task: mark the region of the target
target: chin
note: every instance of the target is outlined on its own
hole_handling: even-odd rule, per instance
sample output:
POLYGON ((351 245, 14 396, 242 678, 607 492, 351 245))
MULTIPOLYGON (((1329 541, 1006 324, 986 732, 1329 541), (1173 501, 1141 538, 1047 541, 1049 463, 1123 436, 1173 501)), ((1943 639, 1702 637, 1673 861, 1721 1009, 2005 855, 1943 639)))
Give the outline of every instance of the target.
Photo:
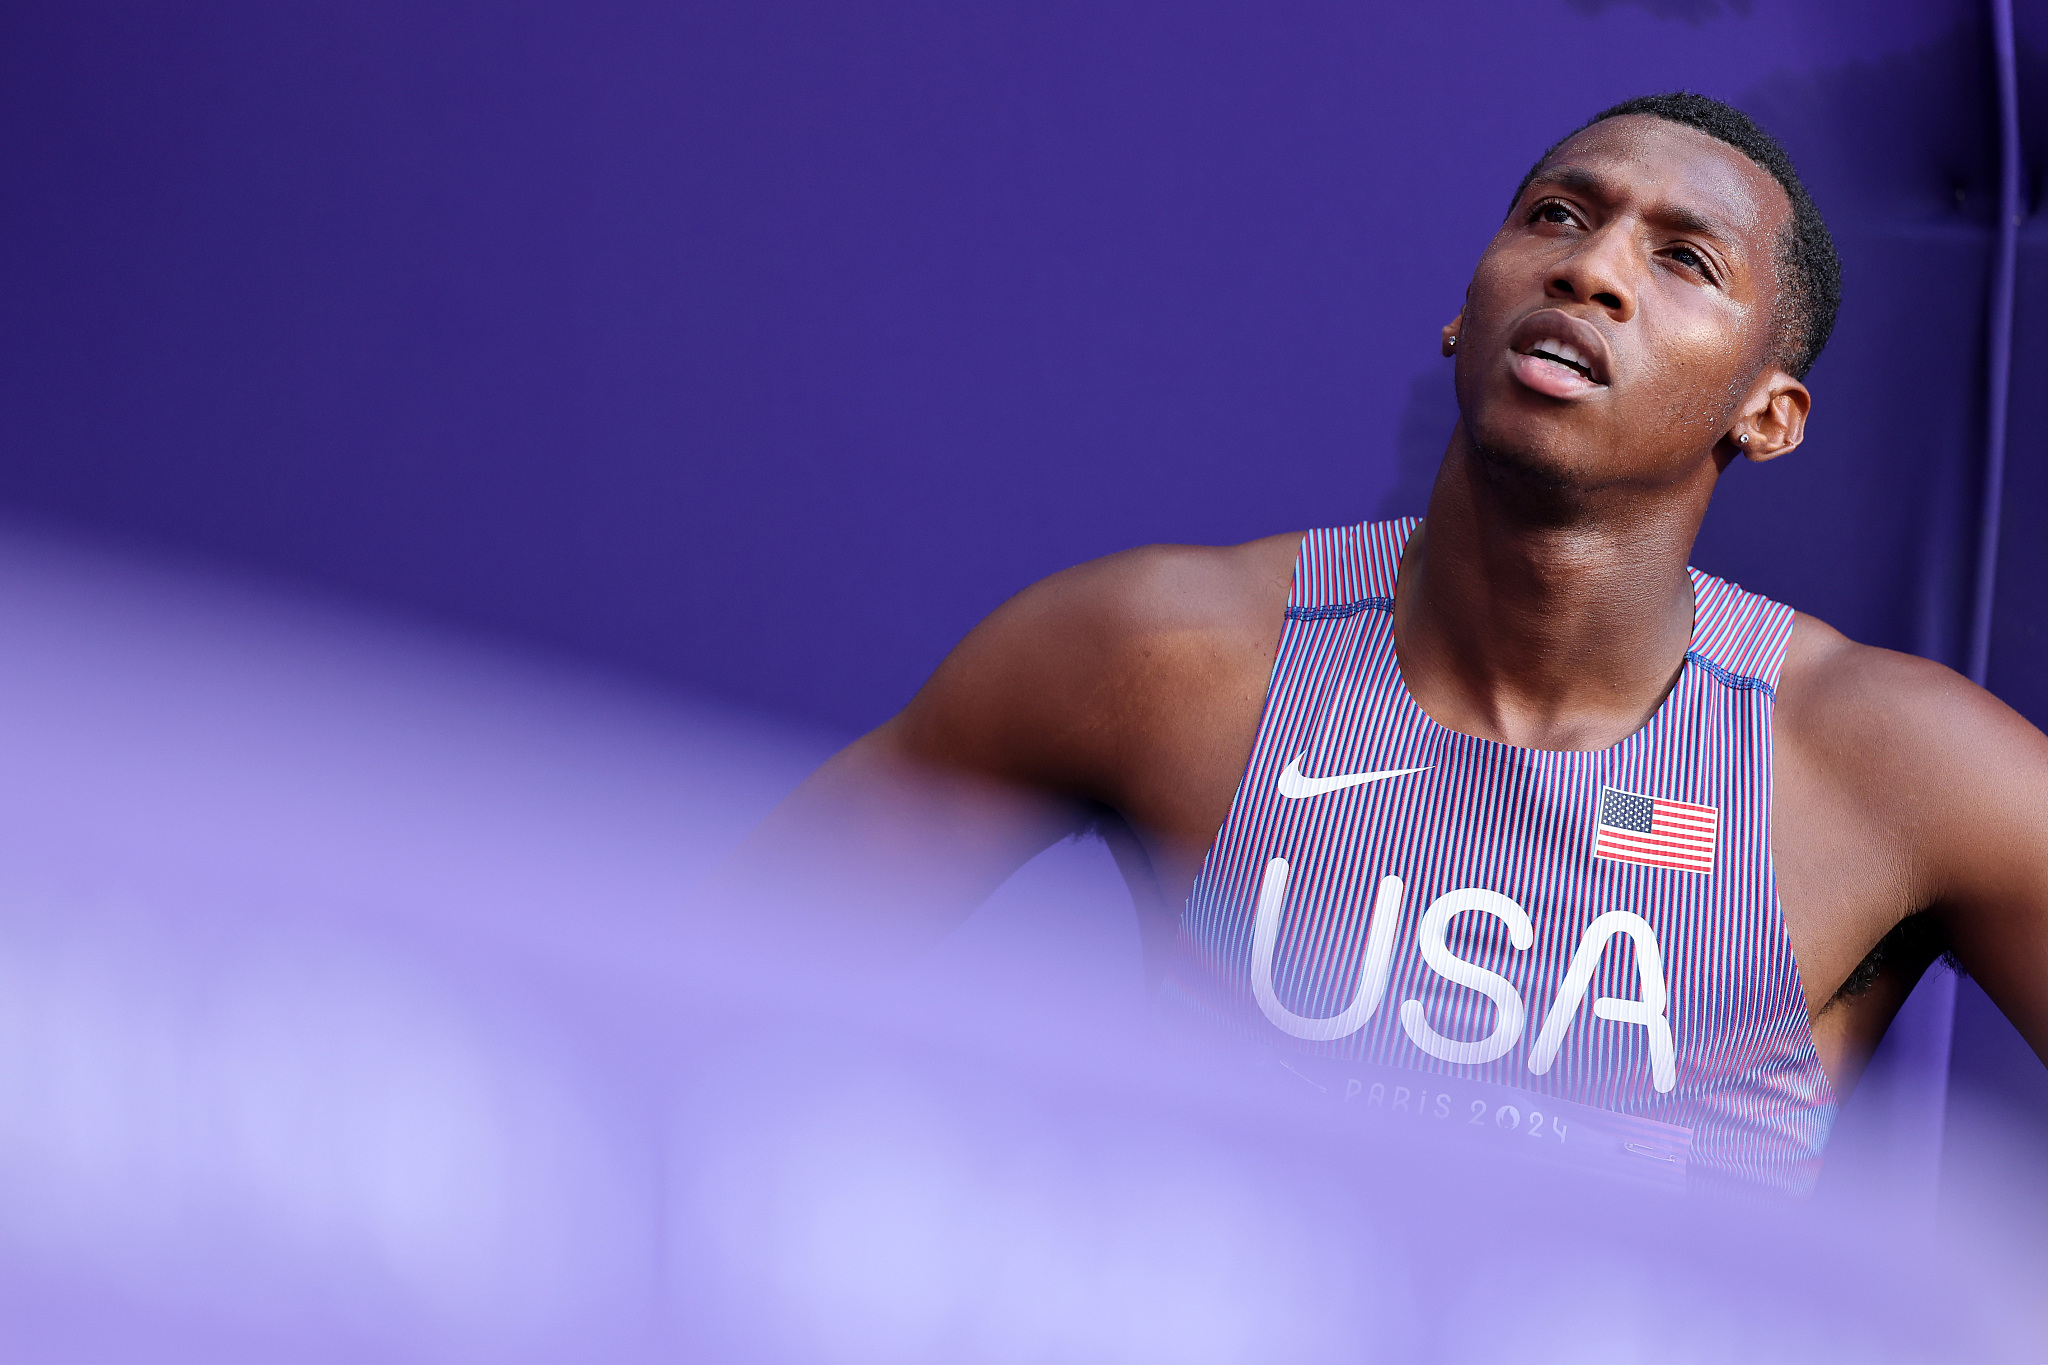
POLYGON ((1483 421, 1465 423, 1468 444, 1480 468, 1491 478, 1511 483, 1528 485, 1532 491, 1563 493, 1579 488, 1587 472, 1583 458, 1577 458, 1555 434, 1508 428, 1483 421))
POLYGON ((1505 371, 1489 372, 1467 360, 1460 364, 1455 386, 1465 436, 1482 465, 1504 476, 1530 481, 1534 486, 1564 490, 1593 472, 1589 449, 1598 447, 1598 417, 1584 404, 1558 402, 1530 392, 1505 371))

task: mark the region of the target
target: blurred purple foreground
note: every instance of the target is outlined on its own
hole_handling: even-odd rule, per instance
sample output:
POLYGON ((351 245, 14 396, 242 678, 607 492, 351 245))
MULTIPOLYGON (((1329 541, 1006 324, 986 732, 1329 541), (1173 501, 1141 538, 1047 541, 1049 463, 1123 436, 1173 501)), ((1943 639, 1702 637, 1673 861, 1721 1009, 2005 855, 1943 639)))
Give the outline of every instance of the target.
POLYGON ((1738 1209, 1572 1178, 1390 1127, 1357 1126, 1310 1087, 1237 1058, 1199 1055, 1156 1034, 1142 1005, 1135 930, 1099 846, 1066 844, 1033 863, 937 953, 886 982, 840 979, 829 964, 782 960, 757 979, 720 955, 720 906, 690 906, 690 884, 824 752, 824 746, 532 661, 9 532, 0 536, 0 737, 0 1359, 42 1361, 1613 1361, 2036 1361, 2038 1269, 1959 1218, 1929 1220, 1923 1190, 1866 1156, 1804 1208, 1738 1209))

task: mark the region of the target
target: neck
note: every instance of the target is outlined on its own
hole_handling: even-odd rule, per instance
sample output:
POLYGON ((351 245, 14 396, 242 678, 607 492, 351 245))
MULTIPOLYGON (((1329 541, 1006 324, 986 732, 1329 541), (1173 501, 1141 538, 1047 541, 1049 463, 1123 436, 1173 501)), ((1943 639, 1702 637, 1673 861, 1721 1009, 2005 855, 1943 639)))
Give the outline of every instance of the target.
POLYGON ((1424 526, 1409 542, 1400 569, 1394 630, 1403 678, 1422 709, 1448 729, 1528 748, 1575 750, 1607 748, 1643 726, 1674 684, 1691 640, 1694 603, 1686 563, 1718 471, 1709 462, 1678 486, 1583 489, 1480 452, 1460 424, 1434 486, 1424 526))

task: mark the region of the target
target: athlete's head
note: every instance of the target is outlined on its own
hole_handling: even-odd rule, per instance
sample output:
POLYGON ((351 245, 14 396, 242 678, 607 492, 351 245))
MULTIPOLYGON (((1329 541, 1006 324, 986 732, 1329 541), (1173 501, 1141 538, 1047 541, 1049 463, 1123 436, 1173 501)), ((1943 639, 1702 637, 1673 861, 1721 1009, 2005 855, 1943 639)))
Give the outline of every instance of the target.
POLYGON ((1673 94, 1639 98, 1608 109, 1549 149, 1525 178, 1499 231, 1481 258, 1459 317, 1445 329, 1445 352, 1457 356, 1457 391, 1467 439, 1490 464, 1576 490, 1697 480, 1738 453, 1766 460, 1799 444, 1810 399, 1802 380, 1833 328, 1840 272, 1830 236, 1780 145, 1741 112, 1700 95, 1673 94))

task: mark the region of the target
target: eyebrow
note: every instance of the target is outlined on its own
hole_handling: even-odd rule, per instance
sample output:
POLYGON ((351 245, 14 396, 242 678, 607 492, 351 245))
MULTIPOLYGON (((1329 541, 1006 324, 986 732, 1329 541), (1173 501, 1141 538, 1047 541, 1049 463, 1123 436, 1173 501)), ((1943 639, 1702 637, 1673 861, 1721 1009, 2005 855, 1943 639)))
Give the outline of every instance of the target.
MULTIPOLYGON (((1649 210, 1646 215, 1679 231, 1713 238, 1719 242, 1735 244, 1735 237, 1724 226, 1694 210, 1678 204, 1660 204, 1649 210)), ((1609 198, 1608 183, 1595 173, 1582 167, 1564 165, 1545 169, 1531 178, 1531 186, 1548 185, 1602 199, 1609 198)))

